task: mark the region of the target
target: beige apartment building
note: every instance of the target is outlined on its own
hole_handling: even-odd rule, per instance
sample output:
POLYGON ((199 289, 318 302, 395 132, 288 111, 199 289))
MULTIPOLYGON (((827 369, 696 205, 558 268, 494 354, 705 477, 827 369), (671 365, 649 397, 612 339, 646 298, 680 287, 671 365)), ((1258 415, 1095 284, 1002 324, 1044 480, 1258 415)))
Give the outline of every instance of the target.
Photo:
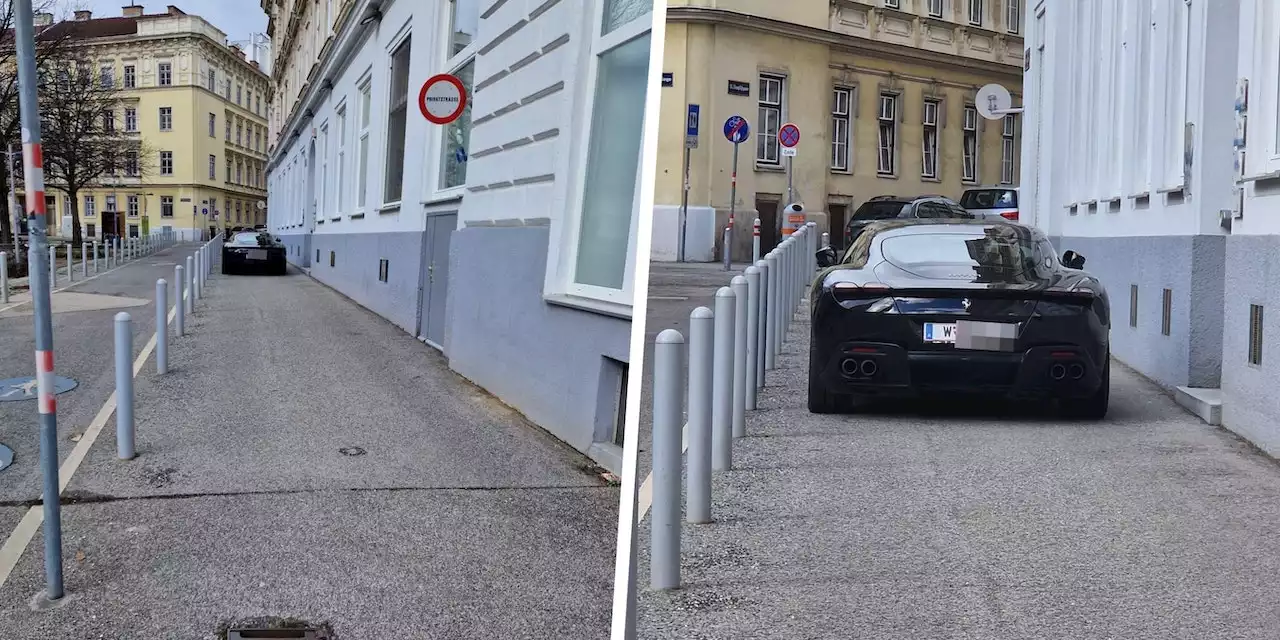
POLYGON ((698 146, 690 152, 688 223, 685 229, 685 258, 692 261, 720 259, 720 232, 728 221, 733 147, 721 131, 727 118, 738 114, 749 121, 750 139, 739 146, 734 252, 735 261, 749 259, 752 217, 760 216, 765 251, 779 241, 778 213, 788 190, 787 162, 777 140, 778 127, 790 121, 802 132, 790 172, 795 199, 803 203, 810 220, 837 231, 862 202, 879 195, 940 195, 957 198, 968 186, 1017 183, 1020 124, 1017 114, 1000 121, 984 121, 973 106, 976 92, 983 84, 998 83, 1009 89, 1020 106, 1024 53, 1022 0, 671 0, 667 18, 652 260, 675 260, 677 252, 687 105, 700 105, 698 146))

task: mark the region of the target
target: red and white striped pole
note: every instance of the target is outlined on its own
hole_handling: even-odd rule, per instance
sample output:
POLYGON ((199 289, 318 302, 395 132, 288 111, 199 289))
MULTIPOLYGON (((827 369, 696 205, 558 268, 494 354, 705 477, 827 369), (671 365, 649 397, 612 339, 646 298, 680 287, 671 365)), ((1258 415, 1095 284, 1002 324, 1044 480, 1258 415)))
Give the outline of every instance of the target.
POLYGON ((35 352, 40 430, 40 463, 43 479, 43 522, 46 587, 43 597, 51 602, 63 598, 62 544, 53 343, 51 312, 51 283, 48 276, 47 217, 45 202, 39 106, 37 92, 38 80, 35 56, 33 11, 31 0, 14 0, 15 39, 18 67, 20 120, 24 162, 26 206, 29 222, 29 283, 34 312, 35 336, 35 352))
POLYGON ((753 220, 753 238, 752 261, 753 265, 760 260, 761 239, 760 234, 761 222, 758 217, 753 220))

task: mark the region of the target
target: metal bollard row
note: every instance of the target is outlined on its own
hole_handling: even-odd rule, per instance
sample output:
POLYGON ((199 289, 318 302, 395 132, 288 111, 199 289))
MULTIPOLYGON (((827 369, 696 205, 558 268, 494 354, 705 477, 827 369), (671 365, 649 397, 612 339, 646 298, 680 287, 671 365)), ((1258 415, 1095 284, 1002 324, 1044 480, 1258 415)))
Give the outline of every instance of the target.
POLYGON ((701 306, 691 312, 688 343, 680 332, 669 328, 658 335, 654 351, 654 385, 650 588, 657 590, 680 588, 681 527, 680 508, 681 484, 687 476, 685 521, 691 524, 712 523, 713 472, 732 470, 734 441, 746 437, 746 415, 758 407, 759 391, 765 387, 767 372, 776 369, 791 321, 800 309, 817 268, 816 253, 822 246, 815 222, 797 229, 773 249, 716 292, 714 310, 701 306), (681 389, 686 347, 688 351, 687 422, 682 421, 685 397, 681 389), (688 432, 687 474, 682 472, 684 458, 681 445, 685 428, 688 432))

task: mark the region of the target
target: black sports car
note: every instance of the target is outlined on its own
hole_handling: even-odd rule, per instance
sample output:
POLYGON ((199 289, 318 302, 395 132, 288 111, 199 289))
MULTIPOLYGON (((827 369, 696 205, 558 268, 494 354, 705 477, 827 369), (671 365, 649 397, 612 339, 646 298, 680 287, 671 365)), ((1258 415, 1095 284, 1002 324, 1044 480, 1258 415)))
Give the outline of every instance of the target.
POLYGON ((1050 241, 1037 229, 1012 223, 977 220, 890 220, 869 224, 840 258, 828 247, 818 252, 820 270, 811 290, 812 319, 808 406, 812 413, 829 413, 853 410, 858 400, 881 396, 915 396, 939 393, 988 394, 1017 399, 1059 399, 1062 410, 1076 418, 1102 419, 1109 403, 1109 299, 1101 282, 1082 270, 1085 258, 1069 250, 1059 259, 1050 241))
POLYGON ((265 231, 238 232, 224 243, 222 251, 222 274, 230 274, 286 275, 287 271, 287 249, 275 236, 265 231))

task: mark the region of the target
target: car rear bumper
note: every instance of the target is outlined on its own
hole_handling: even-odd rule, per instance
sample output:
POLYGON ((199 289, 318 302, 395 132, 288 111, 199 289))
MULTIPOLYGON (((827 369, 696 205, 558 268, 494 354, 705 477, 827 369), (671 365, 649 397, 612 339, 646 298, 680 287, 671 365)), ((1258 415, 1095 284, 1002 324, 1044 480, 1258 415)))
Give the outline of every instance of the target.
POLYGON ((224 250, 222 254, 223 271, 231 273, 264 273, 268 274, 280 272, 286 270, 286 257, 283 251, 269 251, 263 258, 252 258, 244 253, 232 250, 224 250))
POLYGON ((819 382, 831 392, 870 396, 908 397, 932 394, 972 394, 1004 396, 1013 399, 1084 398, 1093 394, 1102 382, 1102 364, 1085 349, 1070 345, 1037 347, 1014 353, 955 350, 909 351, 898 344, 849 341, 830 349, 818 351, 812 357, 820 358, 815 369, 819 382))

